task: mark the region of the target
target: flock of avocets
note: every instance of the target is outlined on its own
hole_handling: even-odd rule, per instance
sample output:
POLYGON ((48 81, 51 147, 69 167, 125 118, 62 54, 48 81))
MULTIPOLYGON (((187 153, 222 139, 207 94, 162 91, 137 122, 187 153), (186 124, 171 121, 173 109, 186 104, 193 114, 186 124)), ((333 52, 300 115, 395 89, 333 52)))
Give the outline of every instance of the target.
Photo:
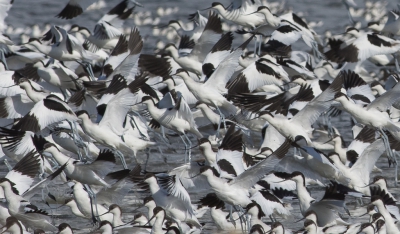
MULTIPOLYGON (((165 29, 158 27, 153 32, 155 36, 169 38, 171 43, 158 43, 152 54, 143 52, 145 41, 138 27, 124 25, 125 20, 146 8, 145 3, 124 0, 113 7, 97 22, 93 32, 78 25, 66 27, 52 25, 35 36, 17 45, 5 34, 0 35, 0 142, 8 172, 0 180, 0 233, 79 233, 67 219, 52 219, 60 206, 68 206, 72 214, 93 227, 81 233, 205 233, 204 216, 220 231, 258 234, 315 233, 399 233, 400 212, 397 201, 386 179, 396 182, 400 144, 400 68, 398 62, 400 43, 400 9, 388 10, 383 2, 366 2, 362 8, 350 0, 341 1, 348 12, 350 26, 339 35, 326 34, 324 39, 313 30, 318 24, 307 21, 294 12, 287 11, 281 2, 270 3, 258 0, 236 0, 226 5, 216 2, 204 11, 195 8, 189 18, 189 24, 173 19, 165 29), (126 197, 133 195, 142 201, 148 213, 136 213, 132 221, 121 216, 126 206, 126 197), (342 115, 350 116, 353 137, 347 147, 335 125, 342 115), (167 149, 179 155, 176 169, 153 171, 147 169, 162 168, 164 163, 154 160, 167 149), (389 163, 383 169, 393 172, 390 178, 380 177, 381 169, 375 166, 381 156, 389 163), (305 227, 297 231, 285 227, 286 219, 303 222, 305 227), (307 187, 320 188, 326 192, 320 200, 314 199, 307 187), (65 187, 68 192, 59 197, 51 193, 53 187, 65 187), (370 215, 363 223, 353 222, 353 216, 370 215), (299 42, 304 44, 302 51, 293 49, 299 42), (300 213, 293 212, 292 204, 299 207, 300 213), (188 193, 202 194, 201 198, 195 198, 188 193), (369 22, 362 25, 355 21, 369 22)), ((94 0, 70 0, 56 17, 68 20, 83 14, 94 0)), ((3 33, 13 32, 4 22, 14 0, 0 0, 0 28, 3 33)), ((175 9, 161 10, 158 15, 174 14, 175 9)), ((156 24, 159 19, 148 23, 156 24)))

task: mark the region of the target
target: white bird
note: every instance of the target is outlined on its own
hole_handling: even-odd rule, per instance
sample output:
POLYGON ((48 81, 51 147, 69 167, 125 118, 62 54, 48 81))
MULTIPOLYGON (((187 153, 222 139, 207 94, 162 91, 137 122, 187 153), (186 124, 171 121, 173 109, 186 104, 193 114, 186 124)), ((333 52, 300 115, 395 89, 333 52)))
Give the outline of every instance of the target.
POLYGON ((314 198, 312 198, 305 185, 305 179, 304 175, 300 172, 294 172, 286 176, 287 178, 296 182, 296 188, 299 201, 300 209, 301 213, 305 216, 307 212, 311 210, 315 212, 317 216, 317 220, 318 226, 322 227, 333 224, 344 224, 345 222, 338 216, 338 212, 342 211, 345 206, 345 201, 344 203, 345 195, 337 191, 337 185, 331 185, 326 187, 324 197, 320 201, 316 202, 314 198))
POLYGON ((211 7, 206 9, 212 9, 217 11, 223 18, 227 20, 245 27, 254 28, 260 25, 265 23, 265 19, 262 15, 254 14, 250 14, 257 10, 262 4, 261 1, 257 0, 252 1, 248 0, 243 0, 241 1, 233 1, 230 9, 225 8, 221 3, 217 2, 212 3, 211 7))
MULTIPOLYGON (((166 174, 159 174, 155 175, 150 173, 145 176, 143 181, 148 184, 150 191, 155 202, 158 206, 163 207, 163 211, 165 210, 167 216, 174 220, 181 228, 181 222, 185 222, 193 225, 200 228, 201 226, 195 215, 191 202, 189 194, 180 182, 178 177, 174 176, 170 176, 166 174)), ((153 215, 157 215, 155 211, 153 215)))
POLYGON ((73 234, 73 231, 70 225, 66 223, 61 223, 58 227, 58 233, 61 234, 73 234))
POLYGON ((30 111, 13 126, 13 129, 24 131, 38 132, 53 124, 55 124, 65 120, 72 122, 79 121, 72 109, 64 102, 58 97, 54 95, 49 95, 44 99, 36 103, 30 111))
POLYGON ((371 203, 369 204, 375 205, 378 210, 379 213, 383 216, 385 220, 386 228, 388 234, 396 233, 400 232, 395 223, 395 221, 393 217, 392 216, 392 212, 395 217, 399 217, 399 210, 394 201, 390 199, 386 199, 385 193, 379 193, 379 191, 378 190, 377 194, 383 194, 381 195, 371 194, 371 203))
POLYGON ((220 39, 223 32, 222 29, 222 23, 219 17, 215 14, 210 13, 207 23, 198 41, 189 55, 180 57, 176 48, 173 44, 167 45, 164 49, 165 51, 170 53, 173 59, 183 68, 191 72, 192 72, 198 76, 202 76, 202 64, 207 55, 218 40, 220 39))
POLYGON ((142 103, 146 104, 149 112, 152 118, 163 126, 167 128, 177 132, 180 136, 185 146, 185 155, 188 150, 188 158, 190 162, 191 158, 191 152, 190 150, 191 146, 191 142, 185 132, 190 132, 196 135, 199 139, 203 137, 199 131, 195 122, 191 111, 188 105, 185 101, 183 97, 179 97, 179 98, 175 105, 172 109, 165 108, 161 109, 156 106, 153 99, 149 96, 142 97, 142 103), (186 142, 184 139, 185 136, 186 142))
POLYGON ((312 146, 312 142, 309 136, 308 132, 311 132, 311 126, 317 119, 320 115, 330 107, 331 101, 334 97, 336 93, 340 90, 342 83, 342 76, 337 76, 328 88, 324 90, 321 94, 311 101, 300 111, 292 118, 289 121, 286 117, 278 116, 273 116, 269 111, 261 112, 259 118, 263 119, 267 121, 283 136, 290 139, 290 140, 295 141, 298 136, 304 137, 308 145, 312 146))

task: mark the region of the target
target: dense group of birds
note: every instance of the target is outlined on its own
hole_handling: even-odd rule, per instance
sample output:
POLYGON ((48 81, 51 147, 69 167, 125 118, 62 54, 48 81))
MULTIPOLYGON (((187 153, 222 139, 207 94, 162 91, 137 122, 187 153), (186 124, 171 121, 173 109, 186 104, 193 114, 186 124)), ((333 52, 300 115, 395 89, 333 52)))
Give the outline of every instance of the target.
POLYGON ((400 44, 400 9, 390 9, 381 1, 365 1, 363 7, 350 0, 340 1, 348 12, 348 26, 338 35, 328 32, 319 36, 313 29, 324 22, 309 22, 297 12, 286 9, 284 2, 268 2, 264 0, 236 0, 226 4, 215 2, 202 9, 193 9, 186 22, 178 19, 162 24, 162 16, 175 14, 180 8, 158 8, 157 18, 152 18, 143 1, 123 0, 113 7, 103 1, 85 0, 70 0, 56 17, 64 19, 65 25, 42 25, 19 31, 4 23, 14 0, 0 0, 0 116, 1 159, 8 170, 0 178, 0 233, 155 233, 251 233, 256 234, 319 233, 400 233, 400 213, 394 190, 397 185, 400 141, 400 67, 398 63, 400 44), (94 7, 109 8, 108 12, 98 20, 93 31, 81 25, 69 25, 67 21, 80 16, 94 7), (141 34, 140 25, 154 25, 152 33, 157 42, 152 44, 141 34), (340 133, 336 125, 345 122, 352 127, 340 133), (324 191, 323 197, 315 197, 314 191, 324 191), (136 25, 128 25, 125 21, 133 18, 136 25), (391 177, 382 177, 382 170, 391 177))

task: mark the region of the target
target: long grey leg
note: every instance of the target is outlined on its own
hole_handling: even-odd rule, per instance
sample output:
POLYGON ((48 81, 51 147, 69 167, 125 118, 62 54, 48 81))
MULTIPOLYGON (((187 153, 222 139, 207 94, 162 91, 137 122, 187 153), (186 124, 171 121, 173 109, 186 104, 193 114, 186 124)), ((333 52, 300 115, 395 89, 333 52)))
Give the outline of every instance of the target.
POLYGON ((6 70, 9 70, 7 62, 5 57, 4 50, 2 49, 0 49, 0 60, 3 61, 4 65, 6 70))
POLYGON ((229 216, 230 220, 236 229, 236 223, 234 219, 233 218, 233 212, 232 211, 233 207, 231 204, 229 211, 229 216))
POLYGON ((95 223, 99 221, 100 222, 99 214, 97 206, 97 202, 96 195, 93 191, 89 185, 85 184, 82 185, 86 188, 86 189, 88 193, 91 203, 91 209, 93 222, 95 223), (95 214, 93 209, 93 205, 95 206, 96 214, 95 214))
POLYGON ((133 125, 135 126, 139 133, 142 139, 147 140, 148 140, 146 136, 140 131, 140 129, 137 124, 134 118, 130 116, 131 121, 131 125, 133 121, 133 125))
POLYGON ((225 120, 225 116, 224 115, 219 108, 218 105, 214 104, 216 108, 220 115, 221 119, 221 121, 222 121, 224 125, 224 129, 226 130, 227 129, 225 120))
POLYGON ((188 161, 190 164, 191 160, 191 151, 192 145, 190 140, 186 134, 184 132, 183 134, 186 138, 188 142, 189 146, 188 155, 188 159, 189 159, 188 161))
POLYGON ((124 168, 124 169, 128 169, 124 156, 121 151, 117 150, 115 150, 115 154, 119 157, 124 168))
MULTIPOLYGON (((382 137, 383 138, 386 150, 386 152, 390 160, 394 163, 396 168, 396 173, 397 171, 397 160, 394 156, 392 150, 391 150, 389 141, 387 136, 384 132, 383 130, 380 130, 382 137)), ((397 175, 396 177, 396 183, 397 181, 397 175)))
POLYGON ((397 57, 394 53, 392 56, 393 56, 395 61, 395 65, 397 72, 400 72, 400 67, 398 63, 397 57))
POLYGON ((8 170, 11 171, 13 168, 9 163, 7 159, 3 159, 5 160, 3 161, 5 165, 6 165, 8 170))
POLYGON ((254 58, 256 58, 257 54, 257 36, 254 44, 254 58))
POLYGON ((187 153, 188 147, 185 141, 183 136, 181 134, 178 136, 180 136, 185 146, 185 163, 187 163, 187 153))
POLYGON ((147 148, 146 151, 146 156, 147 156, 144 168, 144 171, 146 171, 148 162, 149 161, 150 153, 150 148, 147 148))

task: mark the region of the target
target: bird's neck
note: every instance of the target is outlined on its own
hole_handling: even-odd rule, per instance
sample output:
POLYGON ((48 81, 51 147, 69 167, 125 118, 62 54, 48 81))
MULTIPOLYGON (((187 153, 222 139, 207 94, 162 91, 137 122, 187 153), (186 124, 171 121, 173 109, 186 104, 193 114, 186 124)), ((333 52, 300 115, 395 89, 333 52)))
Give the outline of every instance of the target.
POLYGON ((197 89, 199 85, 202 85, 199 83, 194 81, 190 76, 185 75, 183 76, 182 77, 182 78, 184 82, 190 91, 192 92, 197 89))
POLYGON ((345 164, 344 165, 340 159, 338 160, 333 160, 334 164, 335 167, 338 168, 341 173, 345 174, 346 172, 346 175, 349 170, 349 169, 345 164))
POLYGON ((152 228, 152 232, 150 233, 159 234, 164 233, 162 229, 163 222, 163 218, 161 218, 157 217, 154 223, 152 228))
POLYGON ((333 67, 329 66, 327 66, 326 69, 330 77, 335 78, 338 74, 339 73, 338 70, 333 69, 333 67))
POLYGON ((157 182, 154 183, 153 181, 152 183, 148 183, 149 185, 150 190, 151 194, 153 194, 157 193, 160 189, 160 187, 157 182))
POLYGON ((354 111, 355 111, 360 107, 358 106, 354 103, 349 100, 340 100, 340 102, 346 111, 350 113, 354 113, 354 111))
POLYGON ((153 102, 151 102, 147 104, 147 108, 152 118, 156 120, 156 122, 157 120, 158 122, 161 117, 161 115, 165 113, 165 109, 161 109, 157 108, 153 102))
POLYGON ((208 146, 204 148, 202 152, 204 157, 209 165, 213 165, 211 164, 215 163, 216 159, 216 155, 212 149, 211 146, 208 146))
POLYGON ((118 211, 118 213, 114 213, 113 216, 113 225, 114 227, 123 225, 126 224, 122 221, 121 216, 121 215, 118 211))
POLYGON ((251 226, 253 226, 257 224, 262 225, 263 225, 263 222, 259 219, 257 215, 251 215, 250 222, 251 226))
POLYGON ((342 163, 346 163, 346 157, 344 158, 342 158, 342 155, 346 155, 346 153, 347 149, 343 148, 342 149, 342 144, 341 140, 339 140, 334 142, 334 147, 335 153, 336 151, 339 155, 340 159, 342 162, 342 163))
POLYGON ((316 199, 312 198, 304 185, 302 181, 296 181, 296 186, 298 197, 300 204, 300 209, 303 215, 304 215, 307 210, 310 206, 311 202, 315 200, 316 199))
POLYGON ((400 233, 394 222, 393 218, 386 208, 383 204, 377 204, 376 206, 379 212, 380 213, 381 213, 385 220, 385 223, 388 228, 388 230, 397 230, 397 232, 392 232, 395 233, 400 233))
POLYGON ((268 11, 268 12, 264 14, 265 19, 268 23, 270 25, 274 27, 276 27, 280 24, 280 20, 281 21, 279 17, 274 16, 271 12, 268 11))
POLYGON ((171 55, 174 60, 178 60, 180 56, 179 55, 178 50, 175 48, 170 49, 169 51, 171 55))
POLYGON ((377 91, 380 96, 384 94, 386 91, 382 86, 379 86, 375 87, 376 92, 377 91))
POLYGON ((77 202, 72 202, 68 203, 69 208, 70 207, 73 214, 79 217, 85 217, 79 209, 76 203, 77 202))
MULTIPOLYGON (((71 160, 71 158, 63 154, 57 150, 54 150, 52 153, 53 157, 58 163, 59 165, 63 165, 68 162, 74 160, 71 160)), ((73 162, 70 162, 67 166, 66 168, 68 168, 69 164, 73 162)))
POLYGON ((226 181, 213 175, 209 175, 208 173, 206 174, 205 175, 208 182, 213 189, 216 189, 220 187, 221 185, 221 183, 225 183, 226 181))
POLYGON ((203 106, 199 108, 201 109, 200 110, 205 117, 209 119, 212 123, 219 123, 220 116, 218 115, 209 108, 207 106, 203 106))
POLYGON ((36 103, 44 99, 46 97, 40 93, 36 92, 38 91, 33 90, 31 86, 27 86, 26 88, 25 86, 25 91, 27 95, 32 101, 36 103))

